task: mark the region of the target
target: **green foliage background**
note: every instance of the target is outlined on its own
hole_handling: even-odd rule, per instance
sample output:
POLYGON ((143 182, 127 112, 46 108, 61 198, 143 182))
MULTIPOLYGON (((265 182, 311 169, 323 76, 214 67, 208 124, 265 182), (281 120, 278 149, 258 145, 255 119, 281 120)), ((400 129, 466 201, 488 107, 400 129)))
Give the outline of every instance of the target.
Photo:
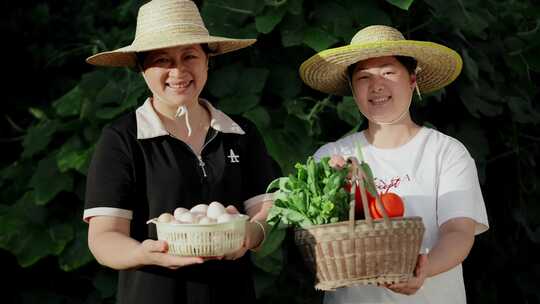
MULTIPOLYGON (((540 262, 540 193, 538 169, 540 132, 539 84, 540 64, 540 5, 534 0, 320 0, 207 0, 197 2, 211 34, 244 38, 257 37, 258 42, 247 50, 215 58, 204 95, 225 112, 244 115, 257 124, 271 153, 287 174, 296 161, 303 161, 321 144, 362 128, 363 120, 352 99, 323 95, 303 85, 297 71, 301 62, 321 49, 347 44, 358 29, 371 24, 388 24, 398 27, 406 37, 443 43, 458 51, 464 59, 464 69, 457 81, 445 89, 414 103, 412 111, 416 121, 435 127, 463 142, 476 160, 491 226, 489 231, 479 236, 471 254, 463 265, 469 303, 540 303, 540 262)), ((84 58, 96 52, 124 46, 132 41, 137 10, 144 1, 64 1, 36 1, 2 4, 7 15, 0 26, 10 45, 5 46, 2 133, 0 140, 3 147, 0 180, 0 258, 5 279, 2 303, 113 303, 116 277, 114 272, 97 265, 86 246, 87 226, 81 221, 86 168, 102 126, 122 113, 134 109, 148 94, 140 76, 127 69, 96 69, 84 63, 84 58)), ((290 303, 318 303, 321 294, 314 292, 294 253, 288 252, 289 265, 277 276, 257 275, 261 304, 280 300, 290 303)))

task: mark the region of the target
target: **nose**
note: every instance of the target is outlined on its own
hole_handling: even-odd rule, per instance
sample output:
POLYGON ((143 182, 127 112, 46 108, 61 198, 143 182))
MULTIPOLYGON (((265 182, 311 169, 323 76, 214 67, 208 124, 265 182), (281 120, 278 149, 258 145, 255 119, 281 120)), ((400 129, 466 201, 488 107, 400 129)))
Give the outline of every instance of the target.
POLYGON ((175 60, 169 69, 169 73, 172 75, 177 76, 183 74, 186 69, 186 67, 181 60, 175 60))
POLYGON ((382 79, 382 77, 378 76, 373 76, 370 80, 370 91, 375 92, 382 92, 382 91, 384 87, 382 79))

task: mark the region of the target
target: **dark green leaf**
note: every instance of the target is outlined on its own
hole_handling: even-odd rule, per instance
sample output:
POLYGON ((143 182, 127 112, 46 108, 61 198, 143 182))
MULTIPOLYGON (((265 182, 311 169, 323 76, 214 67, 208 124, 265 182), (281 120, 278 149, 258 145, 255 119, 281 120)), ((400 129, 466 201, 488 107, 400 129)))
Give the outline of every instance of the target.
POLYGON ((89 263, 94 259, 88 248, 87 224, 80 221, 74 226, 76 227, 75 236, 71 238, 71 242, 68 243, 60 256, 59 255, 58 262, 61 269, 65 271, 72 271, 77 269, 89 263))
POLYGON ((244 113, 243 116, 249 119, 254 123, 255 123, 257 127, 259 130, 263 130, 270 126, 271 120, 270 116, 265 108, 261 106, 256 106, 256 107, 244 113))
POLYGON ((533 106, 529 99, 518 97, 507 97, 508 104, 508 108, 509 107, 512 113, 513 118, 517 121, 521 123, 534 123, 540 121, 540 114, 533 106))
POLYGON ((310 27, 306 30, 303 42, 314 50, 318 52, 324 50, 328 48, 334 44, 339 41, 339 40, 323 30, 319 28, 310 27))
POLYGON ((281 41, 283 46, 286 47, 294 46, 302 44, 304 40, 305 28, 306 24, 302 15, 287 15, 282 23, 281 30, 281 41))
POLYGON ((49 255, 57 255, 62 251, 65 245, 71 238, 70 227, 64 224, 56 225, 52 225, 45 222, 46 209, 40 206, 36 206, 32 201, 32 194, 28 193, 15 204, 0 214, 0 227, 3 232, 0 236, 0 247, 13 253, 22 267, 29 267, 41 259, 49 255))
POLYGON ((81 102, 85 97, 79 87, 80 86, 75 86, 72 90, 60 98, 53 102, 53 107, 55 108, 57 115, 64 117, 75 116, 79 114, 81 106, 81 102))
POLYGON ((56 161, 56 156, 53 155, 40 161, 36 170, 30 181, 29 186, 34 189, 35 204, 42 205, 46 204, 56 196, 60 191, 71 191, 73 188, 73 179, 71 175, 64 173, 60 173, 56 161))
POLYGON ((462 49, 462 53, 463 57, 465 71, 470 80, 474 82, 478 81, 479 75, 479 70, 477 65, 475 61, 470 57, 468 52, 466 49, 462 49))
POLYGON ((110 80, 105 86, 99 90, 99 92, 96 97, 96 102, 99 107, 105 106, 107 105, 111 106, 115 106, 121 103, 123 94, 122 90, 118 86, 116 81, 110 80))
POLYGON ((207 85, 212 95, 219 98, 224 97, 228 95, 232 95, 236 90, 236 85, 239 80, 240 75, 239 71, 243 68, 239 65, 228 65, 223 68, 213 71, 209 72, 209 76, 207 85))
POLYGON ((258 31, 265 34, 270 33, 275 27, 283 18, 286 12, 286 8, 280 7, 276 8, 270 7, 264 10, 264 14, 260 15, 255 18, 255 24, 258 31))
POLYGON ((64 173, 69 170, 73 169, 85 174, 90 161, 93 149, 84 149, 81 142, 78 138, 74 137, 64 144, 60 149, 57 155, 57 165, 61 173, 64 173))
POLYGON ((247 68, 241 70, 238 81, 236 87, 237 92, 241 92, 246 95, 251 94, 260 94, 264 87, 269 74, 268 69, 258 68, 247 68))
POLYGON ((408 10, 410 6, 414 1, 415 0, 385 0, 388 2, 404 10, 408 10))
POLYGON ((47 121, 42 121, 35 125, 29 128, 25 136, 23 143, 24 150, 22 156, 25 157, 30 157, 34 155, 39 152, 43 151, 48 145, 52 137, 58 129, 58 123, 55 121, 45 120, 47 121))
POLYGON ((356 126, 360 125, 363 121, 363 117, 360 113, 357 105, 353 97, 347 97, 349 96, 343 98, 342 102, 339 103, 337 107, 337 111, 339 118, 346 122, 352 126, 356 126))
POLYGON ((224 98, 220 99, 219 104, 219 108, 226 113, 231 114, 241 114, 246 112, 255 107, 259 102, 260 98, 256 95, 249 95, 245 96, 236 96, 224 98))
POLYGON ((296 97, 300 93, 301 89, 301 81, 299 77, 296 69, 288 66, 279 65, 274 67, 270 70, 270 74, 268 79, 267 86, 269 91, 281 97, 286 100, 296 97))

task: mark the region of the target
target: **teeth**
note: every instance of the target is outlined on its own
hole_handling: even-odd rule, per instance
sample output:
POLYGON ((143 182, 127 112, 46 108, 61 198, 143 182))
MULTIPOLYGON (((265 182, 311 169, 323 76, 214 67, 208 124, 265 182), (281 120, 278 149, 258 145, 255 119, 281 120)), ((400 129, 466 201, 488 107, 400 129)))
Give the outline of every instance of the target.
POLYGON ((387 97, 380 97, 378 98, 374 98, 370 100, 373 103, 378 104, 383 103, 389 100, 391 98, 387 97))
POLYGON ((185 82, 173 83, 175 84, 169 83, 169 87, 173 88, 174 89, 178 89, 185 88, 192 82, 190 81, 183 81, 185 82))

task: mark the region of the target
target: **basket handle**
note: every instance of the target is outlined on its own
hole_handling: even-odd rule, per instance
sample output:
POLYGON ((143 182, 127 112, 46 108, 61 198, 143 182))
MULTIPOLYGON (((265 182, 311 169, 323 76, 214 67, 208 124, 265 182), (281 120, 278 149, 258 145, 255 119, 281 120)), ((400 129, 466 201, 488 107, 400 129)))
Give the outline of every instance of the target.
MULTIPOLYGON (((350 208, 351 208, 349 215, 349 226, 351 229, 351 220, 352 222, 352 229, 354 229, 355 205, 356 189, 356 185, 359 188, 366 222, 371 230, 373 227, 373 220, 371 216, 368 204, 368 200, 366 190, 364 185, 364 181, 368 181, 366 175, 359 165, 358 160, 354 157, 349 157, 348 160, 351 164, 352 174, 351 182, 353 191, 352 192, 352 199, 350 208)), ((382 212, 384 223, 387 229, 392 228, 390 220, 386 211, 383 206, 378 193, 377 192, 375 196, 376 200, 376 203, 382 212)))

